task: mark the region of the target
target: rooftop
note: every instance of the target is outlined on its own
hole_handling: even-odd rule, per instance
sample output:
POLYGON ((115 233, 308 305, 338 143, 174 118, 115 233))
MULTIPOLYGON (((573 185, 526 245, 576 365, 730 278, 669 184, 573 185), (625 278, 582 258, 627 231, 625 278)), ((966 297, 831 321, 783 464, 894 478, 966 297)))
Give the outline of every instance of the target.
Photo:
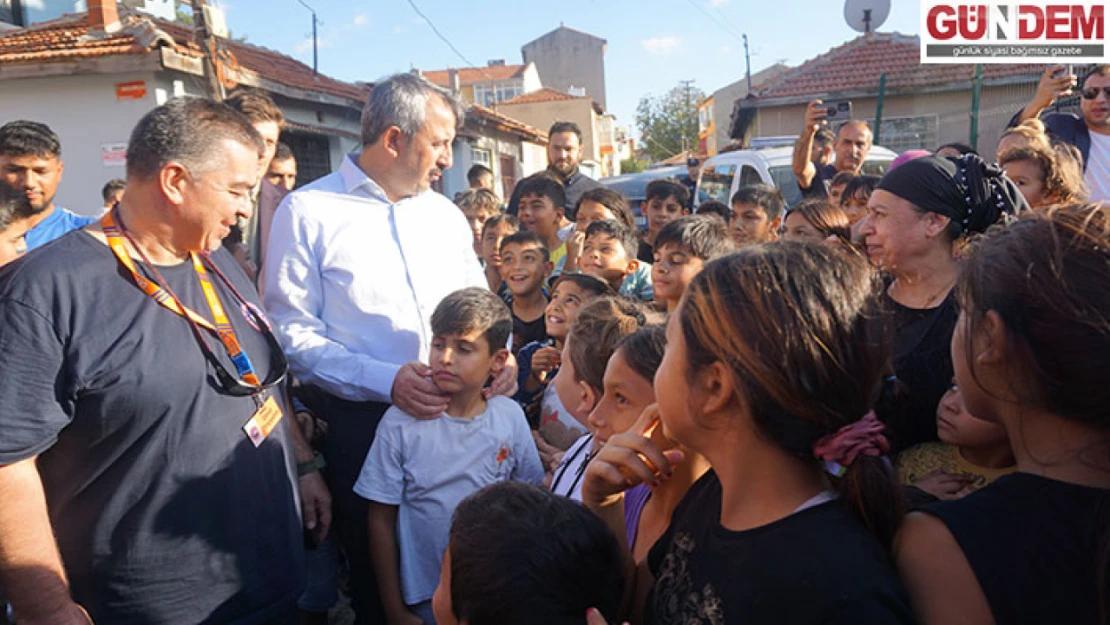
MULTIPOLYGON (((509 65, 497 64, 484 67, 453 69, 458 73, 460 85, 468 85, 487 82, 498 82, 522 77, 527 65, 509 65)), ((450 88, 450 75, 451 69, 446 70, 420 71, 421 75, 431 82, 445 88, 450 88)))
MULTIPOLYGON (((918 37, 892 33, 867 33, 832 49, 780 75, 755 92, 760 100, 787 98, 807 98, 835 94, 876 91, 881 74, 886 74, 886 89, 891 90, 909 90, 971 82, 974 72, 975 64, 920 64, 920 43, 918 37)), ((1044 66, 1028 64, 983 64, 983 80, 1002 79, 1040 73, 1044 66)))
MULTIPOLYGON (((194 29, 189 26, 156 18, 120 7, 121 30, 107 36, 91 36, 87 13, 71 14, 24 28, 0 33, 0 79, 4 78, 5 71, 21 66, 71 62, 120 55, 146 55, 163 45, 186 57, 201 58, 201 50, 193 40, 194 29)), ((314 74, 312 68, 284 54, 237 40, 220 39, 227 67, 234 72, 249 75, 297 89, 319 92, 363 102, 367 94, 365 87, 331 78, 322 74, 314 74)))

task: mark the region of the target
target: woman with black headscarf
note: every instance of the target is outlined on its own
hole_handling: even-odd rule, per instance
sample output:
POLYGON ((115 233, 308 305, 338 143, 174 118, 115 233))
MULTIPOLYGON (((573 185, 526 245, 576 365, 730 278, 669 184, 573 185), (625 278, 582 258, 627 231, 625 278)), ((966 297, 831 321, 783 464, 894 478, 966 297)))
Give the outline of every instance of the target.
POLYGON ((958 314, 952 291, 957 275, 956 247, 967 236, 983 232, 1003 217, 1027 208, 1017 187, 1003 176, 1001 169, 970 153, 959 158, 930 156, 909 161, 885 174, 869 201, 869 213, 860 228, 869 258, 891 277, 883 299, 895 329, 893 368, 909 395, 904 403, 884 415, 894 450, 904 449, 919 443, 937 440, 936 405, 951 384, 953 372, 949 346, 958 314))

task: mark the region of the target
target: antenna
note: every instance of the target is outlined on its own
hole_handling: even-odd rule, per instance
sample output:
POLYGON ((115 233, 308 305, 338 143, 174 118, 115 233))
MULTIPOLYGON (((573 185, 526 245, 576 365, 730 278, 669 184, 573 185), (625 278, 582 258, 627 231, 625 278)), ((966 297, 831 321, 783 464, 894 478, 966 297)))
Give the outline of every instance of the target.
POLYGON ((845 0, 844 16, 847 23, 853 30, 864 34, 872 32, 879 28, 888 18, 891 8, 891 0, 845 0))

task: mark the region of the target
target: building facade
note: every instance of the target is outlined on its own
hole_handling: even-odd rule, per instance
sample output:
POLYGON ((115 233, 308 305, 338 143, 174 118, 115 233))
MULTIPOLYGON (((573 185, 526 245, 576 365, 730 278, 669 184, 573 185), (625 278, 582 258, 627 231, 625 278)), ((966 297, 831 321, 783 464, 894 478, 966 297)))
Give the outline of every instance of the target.
MULTIPOLYGON (((118 14, 108 10, 110 23, 99 23, 103 15, 73 14, 10 32, 0 38, 0 120, 29 119, 48 124, 60 137, 66 169, 56 198, 61 205, 83 214, 98 214, 101 206, 100 189, 107 180, 124 177, 124 154, 132 127, 146 112, 175 96, 204 94, 202 61, 189 27, 125 9, 118 14)), ((222 83, 229 89, 242 85, 268 91, 288 119, 281 138, 291 145, 298 161, 299 184, 333 171, 346 153, 359 147, 360 113, 366 99, 367 87, 331 79, 284 55, 241 42, 220 39, 222 83)))
POLYGON ((536 91, 542 87, 540 76, 535 65, 531 63, 519 65, 506 65, 503 60, 490 61, 486 67, 449 69, 419 72, 431 82, 456 93, 469 104, 477 104, 484 107, 492 107, 503 101, 536 91))
POLYGON ((603 110, 607 110, 604 57, 607 46, 606 40, 565 26, 560 27, 526 44, 521 48, 524 63, 535 63, 543 86, 565 93, 575 93, 588 96, 598 103, 603 110))

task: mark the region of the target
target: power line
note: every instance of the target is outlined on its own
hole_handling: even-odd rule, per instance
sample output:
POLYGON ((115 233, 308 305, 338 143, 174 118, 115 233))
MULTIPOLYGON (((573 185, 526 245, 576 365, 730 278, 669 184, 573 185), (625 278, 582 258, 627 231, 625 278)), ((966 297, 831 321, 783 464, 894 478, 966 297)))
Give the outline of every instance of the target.
POLYGON ((688 3, 702 13, 708 19, 736 40, 742 42, 742 36, 718 20, 694 0, 687 0, 688 3))
POLYGON ((470 67, 477 67, 477 65, 471 61, 449 40, 443 35, 435 25, 420 9, 413 0, 407 0, 409 4, 413 9, 428 25, 436 36, 440 39, 461 59, 470 67))
POLYGON ((495 81, 492 77, 479 66, 470 60, 449 40, 444 36, 430 19, 420 9, 413 0, 407 0, 412 9, 426 22, 436 36, 441 40, 469 67, 475 68, 479 70, 485 78, 489 80, 492 88, 495 81))

